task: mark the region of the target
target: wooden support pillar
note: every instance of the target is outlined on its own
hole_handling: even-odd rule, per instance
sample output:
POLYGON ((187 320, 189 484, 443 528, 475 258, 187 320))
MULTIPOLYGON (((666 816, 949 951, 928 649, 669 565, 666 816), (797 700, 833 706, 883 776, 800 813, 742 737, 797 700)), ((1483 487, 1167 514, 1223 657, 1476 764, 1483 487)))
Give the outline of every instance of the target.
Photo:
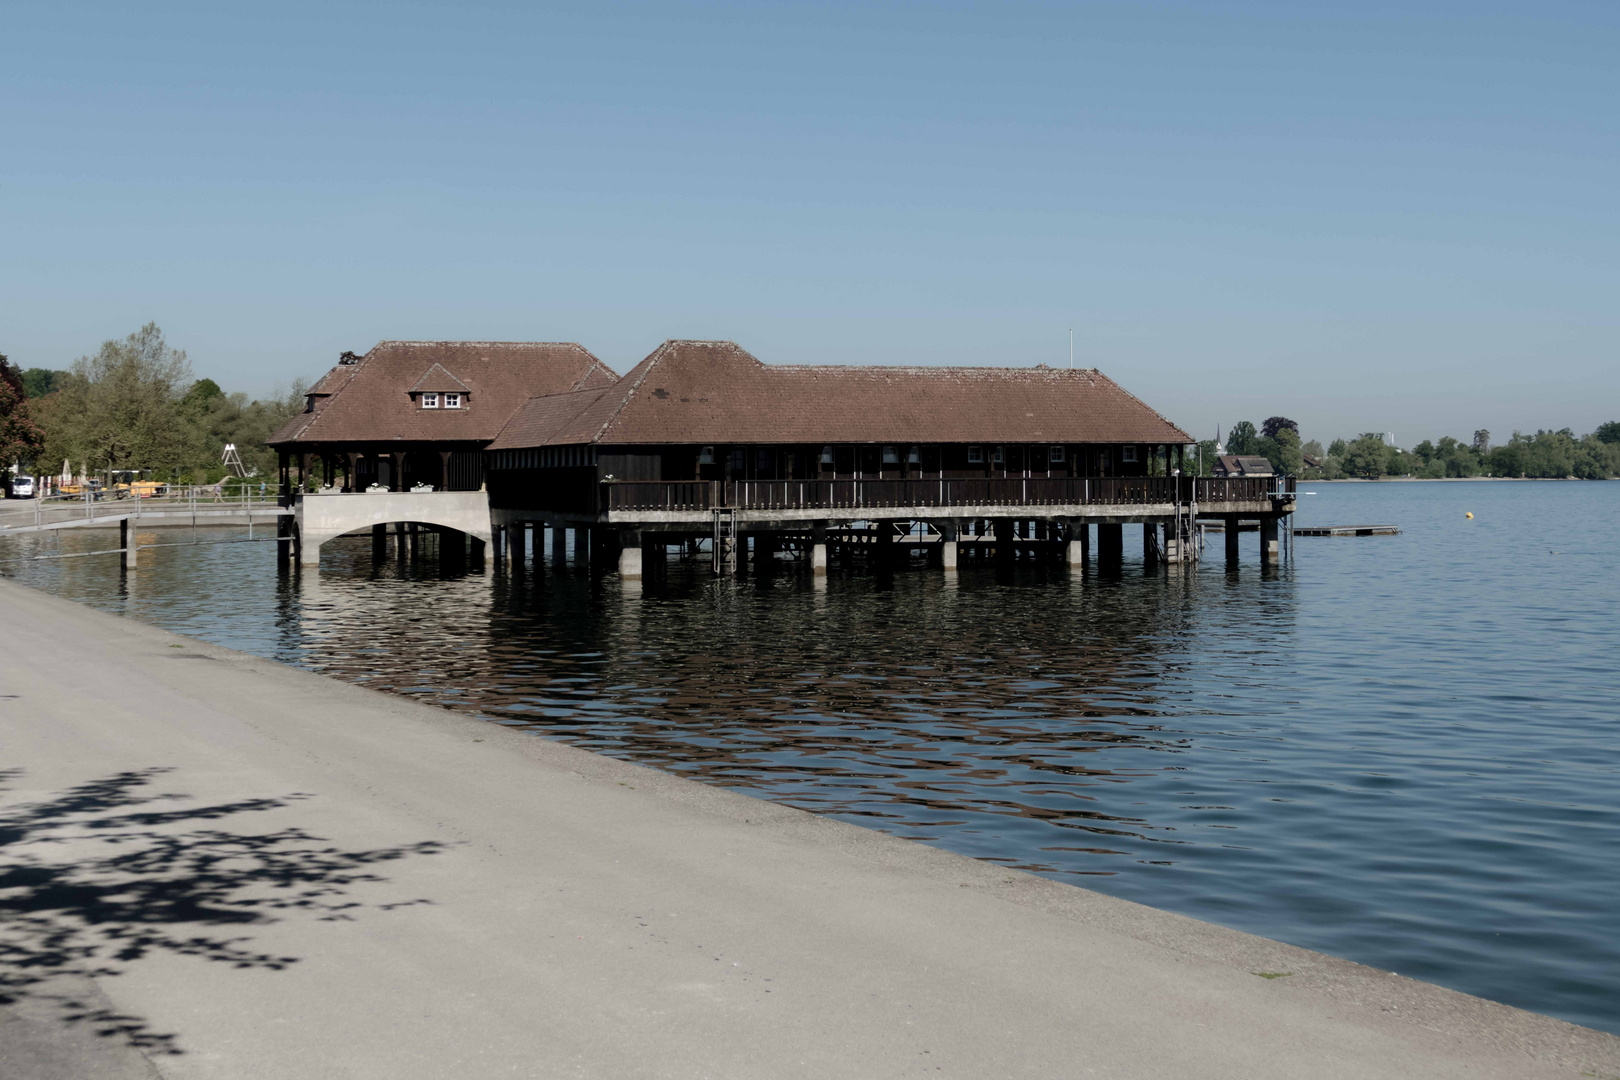
POLYGON ((130 521, 127 517, 120 520, 120 546, 122 550, 122 564, 127 569, 134 569, 137 563, 136 537, 130 521))
POLYGON ((1123 563, 1123 524, 1105 523, 1097 525, 1098 553, 1098 568, 1117 571, 1123 563))
POLYGON ((753 555, 757 572, 764 573, 774 570, 776 562, 775 556, 779 545, 779 536, 774 532, 762 531, 754 534, 755 540, 753 555))
POLYGON ((450 451, 439 451, 440 459, 440 476, 439 491, 450 491, 449 461, 450 455, 450 451))
POLYGON ((995 556, 998 564, 1007 565, 1013 561, 1016 553, 1015 542, 1015 522, 1011 519, 996 519, 993 523, 994 532, 995 556))
POLYGON ((387 524, 377 524, 372 526, 372 557, 374 562, 381 561, 386 558, 387 532, 387 524))
POLYGON ((1142 525, 1143 545, 1143 561, 1147 567, 1157 566, 1159 555, 1157 535, 1159 527, 1157 523, 1147 522, 1142 525))
POLYGON ((591 562, 592 529, 585 526, 577 526, 573 528, 574 546, 574 556, 573 560, 576 567, 589 570, 591 562))
POLYGON ((491 543, 493 547, 493 560, 497 569, 503 569, 507 566, 506 557, 507 553, 505 539, 505 526, 494 526, 491 531, 491 543))
POLYGON ((893 522, 883 521, 874 522, 875 531, 875 549, 877 565, 886 568, 893 564, 894 534, 893 522))
POLYGON ((559 571, 566 569, 567 557, 567 527, 559 523, 551 526, 551 556, 554 568, 559 571))
POLYGON ((1260 524, 1260 537, 1261 561, 1263 565, 1276 565, 1280 560, 1278 519, 1275 515, 1262 518, 1260 524))
POLYGON ((485 569, 486 543, 482 538, 475 536, 469 536, 470 552, 469 561, 470 569, 474 572, 480 572, 485 569))

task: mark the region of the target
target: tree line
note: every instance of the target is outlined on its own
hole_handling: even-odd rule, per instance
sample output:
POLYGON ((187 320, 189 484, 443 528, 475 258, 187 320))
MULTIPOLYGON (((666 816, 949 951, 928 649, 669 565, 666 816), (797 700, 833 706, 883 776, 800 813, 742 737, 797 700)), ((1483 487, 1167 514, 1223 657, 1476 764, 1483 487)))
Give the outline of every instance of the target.
MULTIPOLYGON (((1436 443, 1426 439, 1409 450, 1390 446, 1379 433, 1364 433, 1352 440, 1334 439, 1325 449, 1317 440, 1301 443, 1296 422, 1282 417, 1272 417, 1258 430, 1248 421, 1237 422, 1229 431, 1225 449, 1228 454, 1267 457, 1275 471, 1308 479, 1376 479, 1395 477, 1430 479, 1476 477, 1605 479, 1620 476, 1620 421, 1605 422, 1585 436, 1576 436, 1571 429, 1541 430, 1530 436, 1515 431, 1507 443, 1491 447, 1489 430, 1477 430, 1469 442, 1446 435, 1436 443)), ((1216 454, 1215 439, 1199 444, 1203 475, 1210 475, 1216 454)))
POLYGON ((224 444, 234 443, 248 472, 269 475, 276 469, 275 455, 263 443, 276 429, 305 407, 306 384, 301 381, 265 399, 251 399, 241 392, 227 393, 211 379, 194 379, 186 352, 170 347, 158 325, 149 323, 122 340, 106 340, 97 352, 80 357, 66 371, 35 368, 20 371, 0 355, 0 464, 21 463, 24 472, 57 474, 66 460, 74 473, 93 475, 109 470, 150 469, 152 478, 177 482, 213 483, 227 474, 221 460, 224 444))

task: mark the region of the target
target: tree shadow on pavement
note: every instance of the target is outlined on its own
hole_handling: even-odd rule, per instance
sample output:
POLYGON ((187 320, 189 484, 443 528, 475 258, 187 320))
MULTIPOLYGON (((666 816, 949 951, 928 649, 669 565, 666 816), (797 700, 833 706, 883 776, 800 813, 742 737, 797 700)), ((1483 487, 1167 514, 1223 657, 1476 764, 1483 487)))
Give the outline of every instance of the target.
MULTIPOLYGON (((182 1054, 175 1035, 156 1032, 140 1017, 119 1014, 95 1000, 101 995, 62 992, 60 988, 119 974, 124 966, 158 950, 242 968, 282 970, 300 958, 258 951, 244 930, 298 913, 323 920, 348 919, 369 906, 348 897, 351 885, 387 881, 373 868, 407 856, 435 854, 446 846, 435 841, 372 850, 345 850, 295 827, 257 833, 242 829, 244 816, 284 807, 309 796, 300 794, 197 805, 184 795, 150 789, 166 768, 115 773, 35 801, 0 807, 0 1008, 25 1004, 32 1013, 47 1005, 67 1025, 88 1025, 100 1036, 120 1038, 147 1054, 182 1054)), ((0 770, 0 795, 21 776, 20 770, 0 770)))

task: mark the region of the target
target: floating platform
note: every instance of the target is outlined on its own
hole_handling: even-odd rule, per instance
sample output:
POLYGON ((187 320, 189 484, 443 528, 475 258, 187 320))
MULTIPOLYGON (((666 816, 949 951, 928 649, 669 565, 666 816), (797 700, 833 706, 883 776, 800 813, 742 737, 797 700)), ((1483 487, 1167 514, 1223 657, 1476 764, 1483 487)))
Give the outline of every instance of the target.
POLYGON ((1293 535, 1310 537, 1396 535, 1400 533, 1399 525, 1347 525, 1345 526, 1329 526, 1297 527, 1293 529, 1293 535))

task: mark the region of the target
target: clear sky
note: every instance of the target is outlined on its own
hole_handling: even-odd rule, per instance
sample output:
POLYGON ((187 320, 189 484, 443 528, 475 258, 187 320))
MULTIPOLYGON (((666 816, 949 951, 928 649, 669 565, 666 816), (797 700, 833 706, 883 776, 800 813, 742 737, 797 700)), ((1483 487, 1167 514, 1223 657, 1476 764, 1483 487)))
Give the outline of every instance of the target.
POLYGON ((1279 413, 1299 420, 1307 438, 1392 430, 1404 446, 1439 434, 1571 426, 1583 433, 1620 410, 1620 3, 1535 2, 802 4, 40 4, 12 2, 0 24, 0 350, 24 366, 58 367, 151 319, 225 388, 262 392, 384 338, 577 340, 622 372, 667 337, 734 338, 766 362, 1067 364, 1070 326, 1078 365, 1099 367, 1195 434, 1279 413))

